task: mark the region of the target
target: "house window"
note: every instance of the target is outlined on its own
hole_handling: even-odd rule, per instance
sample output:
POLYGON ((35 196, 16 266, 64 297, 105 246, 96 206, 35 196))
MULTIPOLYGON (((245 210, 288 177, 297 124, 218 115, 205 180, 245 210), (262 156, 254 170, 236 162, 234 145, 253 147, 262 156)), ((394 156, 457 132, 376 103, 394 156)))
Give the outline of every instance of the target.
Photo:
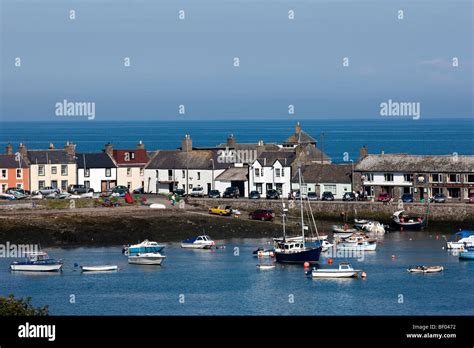
POLYGON ((374 181, 374 177, 373 173, 366 173, 364 174, 365 180, 365 181, 369 182, 373 182, 374 181))
POLYGON ((22 177, 22 169, 16 169, 16 177, 17 179, 21 179, 22 177))
POLYGON ((84 169, 84 176, 86 177, 90 177, 90 169, 88 168, 89 169, 84 169))
POLYGON ((276 168, 275 171, 275 176, 277 177, 281 177, 281 172, 280 168, 276 168))
POLYGON ((140 176, 144 176, 144 168, 140 168, 140 176))
POLYGON ((45 166, 43 165, 39 165, 38 168, 38 175, 40 176, 44 176, 45 174, 45 166))
POLYGON ((8 177, 8 173, 7 169, 1 169, 0 174, 0 178, 3 179, 7 179, 8 177))
POLYGON ((373 197, 374 195, 374 186, 364 186, 364 190, 368 197, 373 197))
POLYGON ((127 182, 127 187, 130 191, 132 184, 131 182, 127 182))
POLYGON ((132 176, 132 169, 131 168, 127 168, 127 176, 130 177, 132 176))
POLYGON ((262 183, 257 183, 256 185, 256 189, 261 195, 262 193, 262 183))
POLYGON ((53 180, 52 182, 51 180, 51 187, 55 189, 58 187, 57 180, 53 180))
POLYGON ((432 195, 441 194, 443 193, 443 189, 441 188, 432 188, 432 195))
POLYGON ((449 182, 453 183, 457 183, 460 182, 460 174, 449 174, 449 182))
POLYGON ((200 172, 197 172, 197 180, 200 180, 201 178, 200 172))
POLYGON ((404 181, 407 182, 412 182, 413 180, 413 175, 411 174, 404 174, 404 181))
POLYGON ((261 168, 260 171, 260 176, 263 177, 264 175, 264 168, 261 168))
POLYGON ((326 191, 330 192, 334 195, 336 195, 336 185, 324 185, 324 191, 326 191))
POLYGON ((182 170, 182 178, 184 179, 186 177, 186 173, 185 170, 182 170))
POLYGON ((66 180, 62 180, 61 183, 61 190, 63 191, 67 191, 68 183, 68 181, 66 180))
POLYGON ((281 171, 281 176, 284 177, 285 176, 284 172, 284 168, 282 166, 281 171))
POLYGON ((111 177, 111 168, 106 168, 105 171, 105 176, 107 177, 111 177))
POLYGON ((470 183, 474 183, 474 174, 466 174, 465 179, 466 182, 470 183))
POLYGON ((259 168, 255 168, 255 176, 258 177, 260 176, 260 169, 259 168))
POLYGON ((1 191, 2 193, 6 192, 7 188, 7 184, 1 184, 1 191))
POLYGON ((276 187, 275 188, 279 193, 281 195, 283 191, 283 184, 281 183, 276 183, 276 187))
POLYGON ((441 183, 443 181, 443 177, 442 174, 431 174, 431 181, 435 183, 441 183))
POLYGON ((40 190, 44 188, 45 186, 45 181, 41 180, 42 181, 38 181, 38 187, 40 190))
POLYGON ((61 165, 61 175, 63 176, 67 176, 68 174, 68 166, 66 165, 61 165))
POLYGON ((460 188, 448 188, 448 197, 451 198, 459 198, 460 196, 460 188))
POLYGON ((403 187, 403 194, 411 194, 412 192, 411 193, 412 188, 410 187, 403 187))
POLYGON ((190 190, 193 188, 193 184, 190 184, 188 185, 190 190))
POLYGON ((387 182, 393 182, 393 174, 391 173, 385 173, 384 176, 384 180, 387 182))
POLYGON ((52 166, 51 169, 51 174, 57 174, 57 167, 56 166, 52 166))
POLYGON ((24 186, 20 183, 17 183, 16 186, 16 188, 22 189, 23 187, 24 186))
POLYGON ((84 181, 84 184, 86 188, 90 188, 90 181, 84 181))

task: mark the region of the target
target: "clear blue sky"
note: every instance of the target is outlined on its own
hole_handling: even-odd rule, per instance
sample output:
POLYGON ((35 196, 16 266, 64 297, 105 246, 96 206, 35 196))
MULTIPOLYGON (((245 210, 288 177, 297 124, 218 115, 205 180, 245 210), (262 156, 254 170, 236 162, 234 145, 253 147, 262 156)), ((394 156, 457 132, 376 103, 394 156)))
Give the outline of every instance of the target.
POLYGON ((156 1, 92 0, 74 1, 52 0, 1 0, 2 105, 0 120, 56 120, 54 104, 63 100, 96 102, 96 121, 145 119, 146 120, 226 118, 288 118, 288 104, 295 104, 297 118, 379 117, 379 103, 389 100, 421 102, 422 117, 473 117, 473 4, 471 0, 391 1, 369 0, 290 0, 285 1, 233 0, 164 0, 156 1), (132 66, 128 69, 123 66, 123 57, 130 57, 132 66), (458 57, 460 66, 455 69, 451 67, 452 57, 458 57), (185 104, 186 116, 178 114, 178 104, 185 104), (68 11, 76 10, 76 21, 68 20, 68 11), (350 67, 342 67, 342 57, 350 57, 350 67), (14 57, 21 57, 22 68, 14 67, 14 57), (178 20, 179 9, 185 9, 186 20, 178 20), (233 68, 233 57, 240 57, 240 68, 233 68), (289 9, 295 10, 295 20, 288 20, 289 9), (397 20, 398 9, 404 10, 404 20, 397 20))

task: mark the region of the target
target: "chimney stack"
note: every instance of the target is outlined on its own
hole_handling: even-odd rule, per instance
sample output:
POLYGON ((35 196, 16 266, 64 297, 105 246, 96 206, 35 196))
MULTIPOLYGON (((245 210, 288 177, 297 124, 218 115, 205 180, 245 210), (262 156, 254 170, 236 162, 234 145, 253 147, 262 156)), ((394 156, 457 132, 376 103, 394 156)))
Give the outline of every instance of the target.
POLYGON ((75 151, 76 145, 71 142, 67 141, 64 147, 64 149, 68 154, 73 156, 75 155, 75 151))
POLYGON ((22 157, 26 158, 27 156, 27 148, 25 144, 21 143, 20 143, 18 148, 18 152, 20 153, 22 157))
POLYGON ((295 133, 297 134, 301 133, 302 129, 299 121, 298 121, 295 127, 295 133))
POLYGON ((367 156, 368 154, 368 150, 365 144, 364 146, 360 148, 359 153, 359 159, 361 159, 367 156))
POLYGON ((188 152, 192 151, 192 140, 190 136, 191 135, 186 134, 184 139, 182 141, 181 146, 181 150, 184 151, 188 152))
POLYGON ((8 145, 7 143, 6 150, 6 154, 9 155, 13 155, 13 147, 11 143, 9 143, 8 145))
POLYGON ((143 150, 145 149, 145 145, 142 140, 140 140, 137 145, 137 149, 143 150))
POLYGON ((233 134, 230 134, 228 138, 227 139, 227 146, 230 147, 235 147, 236 143, 236 142, 235 138, 233 134))
POLYGON ((54 150, 55 148, 54 144, 51 142, 50 143, 48 147, 49 150, 54 150))
POLYGON ((113 155, 113 145, 109 142, 105 145, 104 149, 105 153, 106 153, 110 156, 112 157, 113 155))

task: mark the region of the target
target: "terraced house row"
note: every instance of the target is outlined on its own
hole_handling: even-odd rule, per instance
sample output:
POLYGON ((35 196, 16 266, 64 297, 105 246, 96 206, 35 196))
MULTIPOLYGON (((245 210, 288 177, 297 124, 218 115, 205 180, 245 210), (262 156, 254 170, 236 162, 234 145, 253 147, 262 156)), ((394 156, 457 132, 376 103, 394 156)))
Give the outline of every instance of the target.
POLYGON ((367 148, 362 147, 358 161, 335 165, 319 147, 316 140, 302 129, 298 122, 292 135, 279 143, 265 143, 262 139, 255 143, 239 143, 231 133, 226 142, 212 147, 195 147, 190 135, 185 135, 180 146, 173 150, 147 151, 143 142, 139 141, 134 149, 115 149, 112 143, 105 144, 101 151, 93 153, 81 153, 76 151, 76 145, 67 141, 61 149, 52 144, 45 150, 28 150, 26 144, 19 144, 17 151, 9 144, 4 155, 0 155, 0 191, 4 192, 12 186, 34 191, 50 186, 66 192, 69 185, 83 185, 97 192, 103 192, 118 185, 125 186, 132 190, 141 188, 146 193, 164 194, 180 189, 188 193, 197 187, 204 196, 212 190, 218 190, 222 193, 227 187, 238 187, 241 196, 247 197, 251 191, 258 191, 263 197, 271 190, 277 190, 284 197, 298 189, 304 194, 312 192, 319 197, 325 192, 331 192, 335 199, 341 199, 346 192, 365 192, 370 199, 384 192, 397 200, 404 194, 412 194, 415 200, 423 200, 441 192, 451 201, 464 201, 474 192, 474 156, 428 156, 401 154, 369 154, 367 148), (296 175, 298 166, 302 169, 304 181, 300 186, 296 175))

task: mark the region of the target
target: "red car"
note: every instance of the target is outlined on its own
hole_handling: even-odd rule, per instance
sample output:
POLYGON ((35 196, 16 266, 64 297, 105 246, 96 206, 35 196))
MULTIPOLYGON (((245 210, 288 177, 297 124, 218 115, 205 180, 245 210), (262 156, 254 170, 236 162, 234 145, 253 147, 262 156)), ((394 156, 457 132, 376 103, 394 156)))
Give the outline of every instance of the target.
POLYGON ((377 198, 377 201, 380 202, 389 202, 391 200, 391 196, 387 193, 386 192, 382 192, 382 194, 381 192, 377 198))
POLYGON ((249 213, 249 217, 250 219, 266 221, 272 221, 275 215, 271 209, 259 209, 251 213, 249 213))

